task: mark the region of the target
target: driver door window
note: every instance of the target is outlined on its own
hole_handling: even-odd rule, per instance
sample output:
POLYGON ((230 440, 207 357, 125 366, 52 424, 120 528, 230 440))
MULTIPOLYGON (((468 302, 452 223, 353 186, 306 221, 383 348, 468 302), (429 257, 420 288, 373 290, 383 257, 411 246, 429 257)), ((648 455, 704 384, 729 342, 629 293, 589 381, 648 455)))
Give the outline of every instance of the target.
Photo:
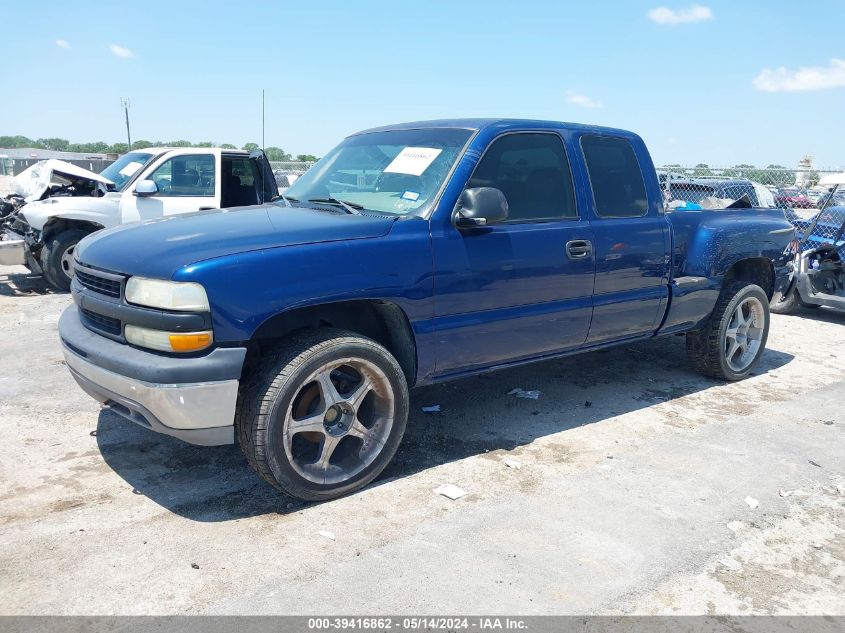
POLYGON ((158 189, 157 197, 213 197, 215 193, 215 172, 214 157, 210 155, 188 155, 171 158, 160 166, 150 175, 150 179, 154 181, 158 189))

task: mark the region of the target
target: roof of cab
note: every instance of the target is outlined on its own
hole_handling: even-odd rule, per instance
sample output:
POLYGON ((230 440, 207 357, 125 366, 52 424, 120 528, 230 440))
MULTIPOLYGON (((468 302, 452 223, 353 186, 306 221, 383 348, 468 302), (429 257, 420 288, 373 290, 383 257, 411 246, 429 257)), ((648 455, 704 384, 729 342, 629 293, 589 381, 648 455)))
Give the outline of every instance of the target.
POLYGON ((385 131, 436 128, 457 128, 478 131, 487 128, 497 128, 503 131, 525 129, 562 129, 610 133, 623 136, 637 136, 632 132, 621 129, 592 125, 531 119, 493 118, 458 118, 420 121, 395 124, 377 127, 361 131, 350 136, 385 131))

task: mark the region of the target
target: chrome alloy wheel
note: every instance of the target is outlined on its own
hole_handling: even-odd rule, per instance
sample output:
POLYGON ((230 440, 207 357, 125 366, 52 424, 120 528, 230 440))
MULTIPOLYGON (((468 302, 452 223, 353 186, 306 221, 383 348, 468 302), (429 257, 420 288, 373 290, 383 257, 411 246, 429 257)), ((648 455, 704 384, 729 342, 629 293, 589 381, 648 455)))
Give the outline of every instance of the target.
POLYGON ((766 317, 764 307, 757 297, 748 297, 737 305, 731 317, 725 333, 725 339, 723 348, 727 364, 732 371, 739 373, 744 372, 754 361, 762 344, 766 317))
POLYGON ((311 482, 319 484, 339 484, 353 478, 369 466, 381 452, 390 434, 396 413, 396 402, 390 383, 384 372, 374 364, 361 358, 343 358, 323 365, 304 380, 288 406, 283 425, 284 448, 290 464, 299 475, 311 482))

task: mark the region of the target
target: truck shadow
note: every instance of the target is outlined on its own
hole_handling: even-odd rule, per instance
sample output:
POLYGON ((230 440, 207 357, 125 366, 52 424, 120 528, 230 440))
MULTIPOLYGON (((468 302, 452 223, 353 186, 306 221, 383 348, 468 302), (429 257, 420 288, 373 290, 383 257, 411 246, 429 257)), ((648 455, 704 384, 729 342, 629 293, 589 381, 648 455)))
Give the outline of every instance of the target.
POLYGON ((0 296, 30 296, 54 294, 66 294, 65 291, 55 289, 49 285, 42 275, 37 274, 27 271, 19 273, 0 273, 0 296))
MULTIPOLYGON (((408 428, 397 455, 373 486, 385 485, 428 468, 488 452, 512 450, 540 438, 699 392, 721 383, 697 375, 686 362, 683 338, 670 337, 646 343, 634 344, 553 361, 549 361, 416 390, 412 395, 408 428), (515 388, 541 391, 538 400, 521 398, 508 393, 515 388), (440 413, 423 413, 421 408, 440 404, 440 413)), ((134 493, 145 496, 174 513, 194 521, 217 522, 268 514, 287 514, 312 505, 280 494, 250 469, 237 446, 198 447, 150 432, 104 410, 98 420, 97 441, 105 462, 132 487, 134 493)), ((754 373, 760 375, 784 366, 794 357, 769 348, 754 373)), ((735 400, 725 402, 724 419, 738 416, 735 400)), ((721 414, 708 410, 710 420, 721 414)))

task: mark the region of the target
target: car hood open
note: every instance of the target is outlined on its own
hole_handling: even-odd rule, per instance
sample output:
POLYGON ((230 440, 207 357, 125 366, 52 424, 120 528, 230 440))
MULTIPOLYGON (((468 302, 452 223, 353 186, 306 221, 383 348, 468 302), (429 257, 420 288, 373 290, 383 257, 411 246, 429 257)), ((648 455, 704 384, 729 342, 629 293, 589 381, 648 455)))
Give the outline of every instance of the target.
POLYGON ((99 232, 80 243, 76 253, 82 263, 108 271, 159 278, 170 278, 182 267, 208 259, 258 250, 318 243, 379 237, 388 233, 396 218, 378 215, 348 215, 341 212, 268 204, 264 205, 198 212, 121 226, 99 232))
POLYGON ((73 184, 74 182, 85 181, 97 183, 104 185, 103 191, 107 191, 109 186, 115 186, 112 181, 94 172, 58 159, 51 159, 36 162, 13 179, 12 184, 13 191, 24 198, 27 203, 41 199, 51 184, 57 182, 63 184, 73 184))

